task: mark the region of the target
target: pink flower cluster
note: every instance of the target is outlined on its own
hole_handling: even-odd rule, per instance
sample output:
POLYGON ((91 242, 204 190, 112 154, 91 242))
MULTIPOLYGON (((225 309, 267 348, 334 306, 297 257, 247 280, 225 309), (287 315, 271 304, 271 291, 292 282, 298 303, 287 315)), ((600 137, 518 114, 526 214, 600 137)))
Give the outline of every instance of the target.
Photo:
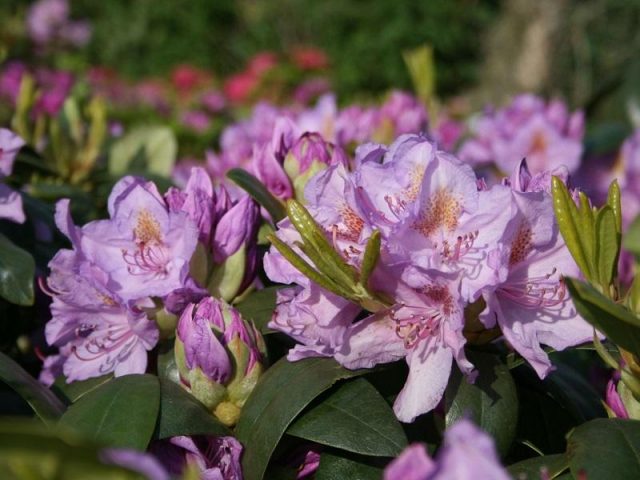
MULTIPOLYGON (((594 330, 577 315, 563 284, 562 275, 578 276, 579 272, 559 234, 552 207, 549 172, 532 175, 524 162, 500 183, 490 187, 477 178, 470 166, 451 154, 438 150, 434 143, 421 135, 404 135, 388 147, 368 143, 357 148, 353 172, 338 162, 309 180, 305 192, 306 206, 343 258, 357 270, 362 267, 364 246, 375 230, 382 235, 381 257, 368 285, 384 305, 362 317, 363 307, 320 287, 297 270, 273 247, 265 257, 265 271, 274 282, 297 285, 280 291, 271 327, 290 335, 299 343, 288 354, 291 361, 312 356, 331 356, 348 369, 367 368, 405 358, 411 370, 404 388, 393 405, 399 419, 408 422, 437 406, 445 389, 454 359, 460 369, 473 380, 474 368, 465 355, 465 344, 474 339, 467 330, 465 308, 479 309, 481 326, 501 337, 530 363, 541 378, 553 369, 542 343, 558 350, 590 340, 594 330)), ((279 223, 278 237, 295 249, 300 238, 288 219, 279 223)))

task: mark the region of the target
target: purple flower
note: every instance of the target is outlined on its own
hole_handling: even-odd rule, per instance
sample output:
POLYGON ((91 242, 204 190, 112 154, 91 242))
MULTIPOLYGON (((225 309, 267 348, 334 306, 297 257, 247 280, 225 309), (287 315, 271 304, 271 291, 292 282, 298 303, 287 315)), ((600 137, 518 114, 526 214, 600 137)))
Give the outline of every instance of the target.
POLYGON ((83 46, 89 41, 91 34, 91 27, 87 22, 81 21, 69 21, 69 6, 67 0, 39 0, 33 4, 29 10, 27 17, 27 27, 31 40, 39 46, 46 46, 60 40, 77 47, 83 46))
POLYGON ((534 95, 526 94, 515 97, 510 105, 498 111, 488 110, 471 125, 473 137, 462 146, 459 152, 460 158, 475 165, 494 163, 504 172, 511 172, 525 156, 533 173, 549 170, 564 165, 572 172, 579 168, 582 152, 582 139, 584 131, 584 119, 581 111, 570 114, 565 104, 558 100, 547 103, 534 95))
POLYGON ((240 195, 239 199, 234 205, 224 186, 214 189, 209 176, 203 168, 192 168, 188 181, 184 189, 171 188, 165 196, 170 212, 183 212, 197 225, 199 232, 199 244, 191 264, 191 277, 202 287, 206 287, 215 295, 230 301, 249 286, 254 279, 258 260, 256 241, 260 218, 258 205, 246 194, 240 195))
POLYGON ((178 323, 175 347, 175 354, 182 384, 220 418, 226 425, 233 425, 237 420, 240 410, 263 371, 264 355, 264 344, 260 334, 253 325, 244 321, 239 312, 222 301, 208 296, 196 304, 189 304, 183 312, 178 323))
POLYGON ((30 7, 27 17, 27 28, 30 36, 33 41, 38 44, 43 45, 53 41, 55 37, 68 19, 69 13, 69 8, 67 0, 39 0, 30 7))
POLYGON ((624 227, 628 227, 640 212, 640 187, 637 185, 640 180, 640 129, 637 129, 630 137, 625 140, 620 149, 618 156, 619 167, 623 170, 618 176, 619 183, 624 200, 624 207, 622 210, 624 227))
MULTIPOLYGON (((18 152, 25 144, 24 140, 9 130, 0 128, 0 180, 2 180, 11 174, 14 162, 18 152)), ((22 198, 19 193, 13 190, 4 183, 0 183, 0 219, 5 218, 18 223, 23 223, 26 219, 23 208, 22 202, 22 198)))
POLYGON ((480 318, 488 328, 498 325, 510 345, 529 362, 542 379, 553 369, 548 357, 541 347, 541 343, 559 350, 589 341, 593 335, 593 328, 578 315, 566 291, 562 276, 579 276, 580 272, 572 258, 558 230, 553 211, 552 197, 542 189, 537 191, 512 191, 517 213, 507 228, 498 248, 491 253, 489 261, 496 270, 506 269, 506 278, 498 285, 488 286, 483 294, 487 307, 480 318))
POLYGON ((211 124, 211 119, 207 113, 202 111, 196 110, 190 110, 183 113, 180 120, 183 126, 195 132, 200 134, 206 132, 210 128, 211 124))
POLYGON ((103 449, 100 453, 100 460, 107 465, 116 465, 141 474, 148 480, 169 480, 169 474, 162 465, 161 462, 150 454, 130 449, 116 448, 103 449))
MULTIPOLYGON (((299 343, 287 355, 293 361, 312 356, 332 356, 346 368, 355 369, 406 359, 410 374, 393 407, 398 419, 407 422, 437 406, 445 390, 454 358, 460 370, 473 381, 473 365, 465 358, 464 308, 483 296, 488 306, 481 319, 487 328, 500 327, 506 340, 544 376, 552 367, 540 343, 559 349, 587 341, 593 330, 578 317, 569 299, 565 295, 561 275, 578 274, 557 230, 550 201, 548 171, 531 176, 525 164, 509 179, 490 188, 476 178, 471 169, 452 155, 437 150, 434 144, 421 135, 404 135, 387 148, 376 144, 362 145, 356 152, 355 171, 349 172, 340 164, 333 165, 311 178, 305 190, 307 209, 324 230, 327 238, 346 263, 359 270, 366 241, 376 229, 381 235, 381 251, 376 269, 369 278, 368 288, 375 301, 354 303, 324 289, 308 280, 274 248, 264 257, 265 272, 273 281, 296 285, 281 291, 270 327, 290 335, 299 343), (372 313, 357 321, 363 307, 372 313)), ((306 259, 300 244, 301 237, 288 220, 279 223, 277 236, 306 259)))
MULTIPOLYGON (((409 94, 398 90, 392 92, 379 110, 378 127, 382 132, 388 131, 391 135, 391 139, 404 134, 414 134, 426 132, 427 126, 427 113, 424 107, 416 98, 409 94)), ((384 135, 380 140, 385 140, 384 135)))
POLYGON ((35 117, 45 114, 49 116, 55 116, 60 111, 74 84, 74 77, 70 72, 62 71, 56 71, 43 69, 36 72, 36 77, 37 83, 41 91, 35 102, 32 113, 35 117))
POLYGON ((26 64, 18 61, 12 61, 7 63, 5 67, 0 74, 0 97, 8 99, 11 105, 15 106, 21 88, 23 77, 28 71, 26 64))
POLYGON ((469 480, 478 479, 507 480, 511 478, 499 461, 492 438, 467 420, 462 419, 445 431, 444 441, 434 460, 430 458, 423 444, 414 444, 409 447, 385 469, 384 480, 469 480))
POLYGON ((149 296, 162 297, 184 286, 189 270, 189 263, 196 247, 198 236, 198 228, 185 212, 171 212, 154 184, 139 178, 125 177, 114 186, 108 201, 110 219, 93 221, 82 227, 80 249, 89 261, 106 273, 109 277, 108 288, 125 300, 133 300, 149 296))
POLYGON ((226 100, 223 93, 219 91, 215 90, 211 90, 202 94, 200 101, 201 105, 209 112, 214 114, 222 111, 226 106, 226 100))
POLYGON ((81 241, 82 231, 72 225, 68 210, 68 200, 63 200, 58 203, 56 215, 56 224, 71 240, 74 250, 60 250, 49 264, 51 273, 47 281, 47 289, 54 299, 51 307, 52 319, 46 324, 45 335, 48 343, 60 347, 60 356, 44 364, 46 369, 61 365, 68 382, 90 378, 112 372, 117 376, 133 373, 144 373, 147 365, 147 351, 152 349, 158 341, 159 335, 155 323, 146 316, 144 308, 153 307, 153 302, 143 298, 135 302, 126 302, 108 289, 108 276, 86 260, 82 252, 75 250, 81 241))
POLYGON ((419 415, 430 411, 440 402, 448 381, 454 357, 462 373, 473 376, 473 367, 466 358, 464 351, 465 339, 462 332, 464 326, 463 303, 458 293, 458 279, 434 275, 427 282, 426 275, 415 275, 410 284, 397 280, 403 273, 379 270, 375 283, 378 291, 382 291, 394 300, 394 306, 373 314, 350 327, 347 331, 343 344, 333 356, 340 363, 349 369, 370 368, 379 363, 387 363, 405 358, 409 366, 409 375, 403 389, 395 400, 394 410, 398 419, 404 422, 411 422, 419 415))
POLYGON ((188 468, 194 468, 202 480, 242 480, 243 476, 240 461, 242 453, 242 445, 233 437, 185 436, 177 436, 167 440, 156 442, 151 446, 151 452, 160 462, 172 476, 182 476, 188 468))

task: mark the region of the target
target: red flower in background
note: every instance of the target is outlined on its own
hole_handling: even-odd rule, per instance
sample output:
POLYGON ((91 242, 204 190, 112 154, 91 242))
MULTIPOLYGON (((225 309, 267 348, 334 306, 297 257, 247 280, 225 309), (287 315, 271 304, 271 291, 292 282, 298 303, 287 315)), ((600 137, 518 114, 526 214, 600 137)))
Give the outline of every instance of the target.
POLYGON ((249 60, 246 70, 247 73, 250 73, 257 77, 261 77, 263 74, 272 69, 278 64, 278 60, 277 55, 273 52, 268 51, 264 51, 256 54, 249 60))
POLYGON ((293 61, 295 65, 304 70, 321 70, 327 68, 329 64, 329 59, 325 52, 318 48, 314 47, 309 47, 301 46, 293 49, 291 55, 293 61))
POLYGON ((175 67, 171 74, 171 80, 172 84, 177 91, 182 94, 187 94, 191 93, 195 90, 204 86, 211 81, 211 77, 210 73, 187 64, 183 64, 175 67))

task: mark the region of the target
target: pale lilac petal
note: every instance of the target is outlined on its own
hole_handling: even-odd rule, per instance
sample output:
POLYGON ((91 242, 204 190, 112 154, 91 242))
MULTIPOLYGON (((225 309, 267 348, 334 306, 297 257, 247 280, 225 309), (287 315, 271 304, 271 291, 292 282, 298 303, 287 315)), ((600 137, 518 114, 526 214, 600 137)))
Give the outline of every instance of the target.
POLYGON ((401 455, 391 462, 386 468, 384 474, 384 480, 428 480, 436 468, 435 462, 429 456, 424 445, 417 443, 411 445, 404 450, 401 455))
POLYGON ((451 371, 453 355, 450 349, 432 342, 423 342, 406 357, 409 365, 409 375, 405 384, 395 401, 393 408, 398 419, 403 422, 410 423, 418 416, 434 409, 441 400, 447 385, 451 371))

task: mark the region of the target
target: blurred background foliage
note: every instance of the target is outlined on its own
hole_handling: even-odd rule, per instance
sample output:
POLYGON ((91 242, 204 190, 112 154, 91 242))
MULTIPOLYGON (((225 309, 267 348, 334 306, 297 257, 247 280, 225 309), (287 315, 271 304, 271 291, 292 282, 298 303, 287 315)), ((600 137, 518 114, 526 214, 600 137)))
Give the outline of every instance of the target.
MULTIPOLYGON (((629 98, 637 97, 640 81, 640 0, 465 0, 406 2, 366 0, 317 1, 303 0, 108 0, 71 0, 72 16, 90 20, 94 34, 87 49, 55 57, 56 66, 80 71, 89 65, 109 66, 130 79, 166 75, 175 64, 187 63, 225 76, 238 71, 257 52, 269 50, 286 54, 292 46, 309 45, 324 49, 331 61, 330 73, 333 86, 342 101, 379 94, 392 87, 408 89, 412 86, 400 52, 425 44, 433 45, 437 69, 437 92, 443 97, 465 93, 476 107, 488 101, 501 102, 516 91, 529 90, 549 95, 560 94, 574 105, 587 106, 590 114, 610 118, 626 118, 625 107, 629 98)), ((24 58, 29 53, 10 43, 24 26, 17 21, 4 22, 0 40, 16 58, 24 58)), ((0 18, 22 18, 30 2, 26 0, 3 0, 0 4, 0 18)))

